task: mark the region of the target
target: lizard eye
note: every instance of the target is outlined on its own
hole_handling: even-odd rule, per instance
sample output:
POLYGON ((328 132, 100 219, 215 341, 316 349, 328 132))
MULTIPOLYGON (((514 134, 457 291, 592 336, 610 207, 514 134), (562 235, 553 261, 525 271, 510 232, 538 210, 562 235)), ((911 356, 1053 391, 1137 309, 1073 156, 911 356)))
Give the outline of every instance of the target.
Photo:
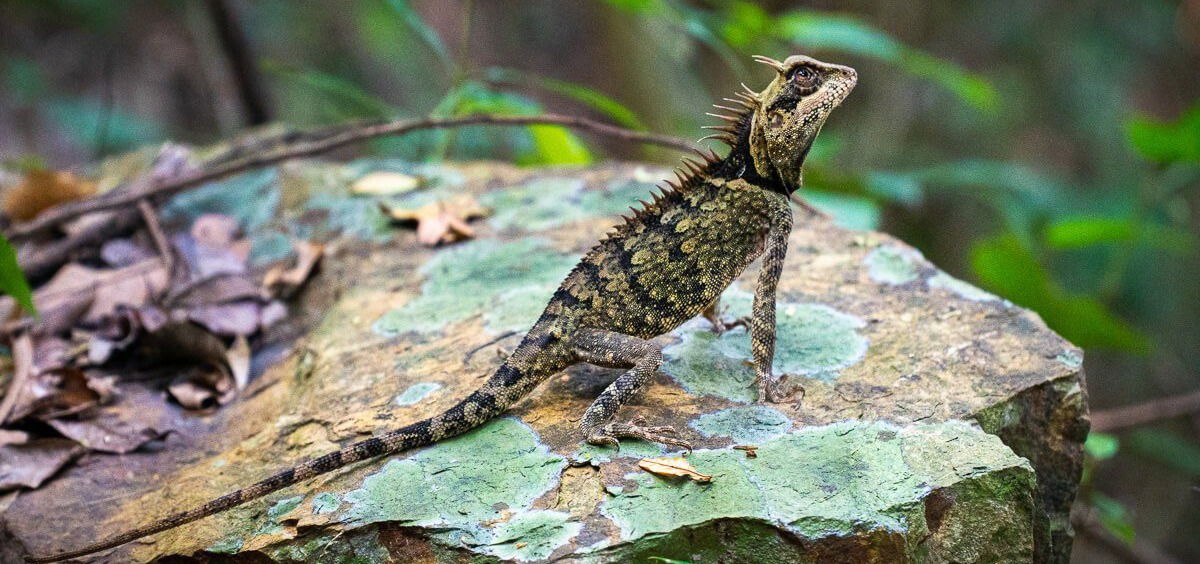
POLYGON ((804 89, 815 87, 818 80, 818 76, 816 71, 810 67, 806 66, 800 66, 793 71, 792 76, 792 80, 799 86, 804 89))

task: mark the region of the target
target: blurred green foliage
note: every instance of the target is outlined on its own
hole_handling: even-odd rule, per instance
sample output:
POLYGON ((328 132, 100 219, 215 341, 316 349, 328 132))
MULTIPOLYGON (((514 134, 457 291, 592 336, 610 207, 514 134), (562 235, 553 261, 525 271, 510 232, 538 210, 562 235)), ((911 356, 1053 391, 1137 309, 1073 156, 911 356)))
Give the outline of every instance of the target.
POLYGON ((0 294, 11 296, 26 311, 36 315, 37 311, 33 303, 31 290, 17 263, 16 252, 6 237, 0 234, 0 294))

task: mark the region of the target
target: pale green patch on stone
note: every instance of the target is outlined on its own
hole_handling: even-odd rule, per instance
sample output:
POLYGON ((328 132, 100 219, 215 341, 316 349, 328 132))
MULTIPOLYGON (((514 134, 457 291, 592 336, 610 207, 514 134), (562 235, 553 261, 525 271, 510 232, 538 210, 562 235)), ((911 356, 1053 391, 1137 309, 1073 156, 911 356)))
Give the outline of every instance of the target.
POLYGON ((569 514, 555 511, 541 510, 520 513, 496 527, 486 548, 487 552, 505 560, 515 560, 522 561, 546 559, 559 547, 564 545, 578 534, 582 527, 581 523, 569 521, 569 514))
POLYGON ((335 564, 383 564, 394 561, 385 544, 379 537, 378 530, 372 527, 350 531, 345 533, 325 533, 306 540, 286 543, 262 550, 276 562, 317 562, 335 564))
POLYGON ((380 471, 367 477, 360 488, 347 493, 343 499, 352 505, 342 516, 345 521, 357 524, 391 521, 413 526, 433 527, 439 530, 436 536, 456 546, 463 544, 474 546, 488 543, 492 533, 481 523, 501 518, 503 508, 517 512, 528 509, 533 501, 554 486, 566 461, 550 452, 531 429, 515 419, 503 418, 491 422, 464 435, 437 443, 408 457, 390 460, 380 471))
POLYGON ((547 177, 532 180, 520 186, 485 194, 481 202, 493 209, 493 214, 489 221, 498 229, 519 229, 527 231, 539 231, 553 228, 586 218, 622 214, 639 201, 648 199, 653 185, 647 183, 624 181, 599 190, 586 190, 583 180, 554 177, 547 177))
POLYGON ((305 204, 306 210, 322 212, 326 214, 324 225, 310 236, 320 236, 328 233, 339 234, 368 241, 381 242, 389 240, 393 236, 391 222, 384 214, 376 200, 368 198, 357 198, 341 194, 319 193, 312 196, 305 204))
POLYGON ((924 533, 923 513, 919 509, 926 495, 933 489, 959 486, 965 479, 986 479, 1010 469, 1017 469, 1015 484, 1007 477, 995 485, 1018 489, 1032 508, 1036 482, 1031 467, 996 438, 965 422, 954 422, 898 427, 886 423, 857 421, 800 429, 759 444, 756 458, 747 458, 740 452, 728 449, 695 451, 688 460, 700 472, 714 476, 710 484, 666 479, 646 473, 630 474, 637 487, 612 494, 601 509, 620 526, 622 540, 632 540, 718 519, 762 519, 787 528, 797 534, 814 539, 830 536, 849 536, 864 528, 907 534, 924 533))
POLYGON ((499 296, 495 306, 484 313, 485 326, 488 331, 494 334, 503 333, 509 331, 527 331, 536 321, 545 308, 557 288, 556 284, 546 284, 541 286, 533 285, 512 289, 499 296))
POLYGON ((952 292, 962 298, 972 301, 981 302, 996 301, 1000 299, 996 296, 966 282, 953 277, 944 272, 940 271, 928 279, 927 283, 930 288, 941 288, 952 292))
POLYGON ((337 495, 329 492, 323 492, 314 496, 312 503, 312 513, 317 515, 329 513, 336 511, 342 502, 337 495))
POLYGON ((244 232, 252 234, 273 219, 280 205, 281 197, 278 185, 278 172, 269 168, 237 175, 227 179, 206 184, 198 188, 178 194, 163 207, 160 214, 164 221, 184 220, 189 223, 201 215, 211 213, 229 216, 235 219, 244 232))
POLYGON ((879 227, 881 215, 879 205, 869 199, 823 191, 805 190, 801 192, 802 198, 819 210, 832 216, 835 224, 846 229, 861 230, 875 230, 879 227))
MULTIPOLYGON (((868 348, 868 340, 856 331, 866 325, 862 320, 824 305, 782 302, 776 305, 777 341, 774 372, 825 380, 834 380, 840 371, 862 360, 868 348)), ((691 393, 722 397, 734 401, 748 402, 755 400, 754 373, 749 338, 745 327, 737 327, 718 336, 704 323, 689 323, 674 332, 681 338, 679 342, 665 348, 663 370, 691 393)), ((753 296, 737 287, 732 287, 721 296, 723 318, 732 320, 749 314, 753 296)))
POLYGON ((918 278, 920 267, 920 255, 913 250, 891 245, 883 245, 872 250, 864 260, 870 277, 877 282, 892 285, 899 285, 914 281, 918 278))
POLYGON ((277 534, 283 530, 279 521, 282 516, 294 510, 303 500, 305 496, 297 496, 281 500, 273 504, 267 511, 266 520, 254 533, 255 536, 266 534, 277 534))
POLYGON ((235 537, 229 537, 214 543, 205 549, 208 552, 220 554, 235 554, 240 550, 244 543, 242 539, 235 537))
POLYGON ((588 443, 582 443, 579 449, 571 458, 573 463, 582 465, 586 463, 596 466, 602 463, 610 462, 617 458, 653 458, 663 455, 663 448, 657 444, 635 439, 622 439, 620 443, 619 449, 608 445, 595 445, 588 443))
POLYGON ((441 384, 433 382, 420 382, 409 387, 394 399, 395 404, 401 406, 407 406, 416 404, 423 400, 437 390, 443 387, 441 384))
POLYGON ((1078 368, 1082 366, 1083 360, 1082 356, 1078 352, 1069 350, 1060 353, 1054 358, 1064 365, 1070 368, 1078 368))
POLYGON ((774 438, 788 431, 792 422, 782 413, 777 410, 763 406, 748 406, 731 408, 703 415, 689 423, 688 425, 706 437, 727 437, 740 444, 754 444, 774 438))
POLYGON ((495 322, 497 326, 524 322, 530 301, 527 295, 519 305, 508 308, 501 298, 509 291, 532 286, 539 287, 558 284, 575 264, 576 258, 553 251, 545 241, 537 239, 521 239, 509 243, 487 240, 473 241, 441 250, 421 268, 426 280, 421 294, 402 306, 383 315, 372 327, 378 334, 393 336, 407 332, 436 333, 448 324, 499 309, 507 313, 496 314, 495 322))

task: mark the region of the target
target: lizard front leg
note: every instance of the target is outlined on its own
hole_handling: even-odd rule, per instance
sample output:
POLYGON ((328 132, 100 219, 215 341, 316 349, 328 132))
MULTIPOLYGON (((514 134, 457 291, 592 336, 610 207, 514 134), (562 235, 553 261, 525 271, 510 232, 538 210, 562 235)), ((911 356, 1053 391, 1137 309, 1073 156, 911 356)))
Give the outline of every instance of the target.
POLYGON ((615 332, 599 330, 581 330, 571 339, 575 354, 580 361, 607 367, 628 369, 606 388, 587 409, 580 424, 580 429, 586 441, 592 444, 607 444, 619 447, 619 438, 636 438, 652 442, 678 446, 691 451, 691 446, 687 441, 677 438, 678 432, 674 428, 666 426, 649 427, 641 419, 624 423, 610 422, 620 408, 639 392, 657 371, 662 362, 661 347, 650 341, 615 332))
POLYGON ((776 289, 782 273, 792 226, 792 212, 785 197, 774 198, 762 264, 758 279, 752 308, 751 327, 751 343, 759 401, 785 402, 788 397, 778 394, 778 381, 773 374, 772 367, 776 341, 776 289))

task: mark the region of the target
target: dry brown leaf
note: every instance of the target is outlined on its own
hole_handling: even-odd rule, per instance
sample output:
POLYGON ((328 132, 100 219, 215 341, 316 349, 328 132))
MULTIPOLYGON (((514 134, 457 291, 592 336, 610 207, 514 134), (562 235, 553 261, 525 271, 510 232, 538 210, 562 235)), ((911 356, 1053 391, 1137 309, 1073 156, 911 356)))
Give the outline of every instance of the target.
POLYGON ((27 432, 14 430, 0 429, 0 446, 19 444, 23 444, 29 441, 30 437, 27 432))
POLYGON ((3 397, 0 401, 0 425, 24 415, 18 412, 27 411, 27 406, 32 397, 29 391, 34 375, 34 347, 32 339, 27 333, 21 333, 12 339, 12 355, 14 362, 14 369, 13 376, 3 397))
POLYGON ((353 194, 375 196, 389 196, 408 192, 420 187, 424 180, 420 177, 398 172, 386 171, 379 171, 366 174, 351 184, 350 189, 353 194))
POLYGON ((699 473, 686 459, 679 457, 672 457, 668 458, 642 459, 637 465, 644 470, 659 476, 678 477, 686 477, 700 483, 706 483, 711 482, 712 476, 699 473))
POLYGON ((258 303, 250 301, 240 301, 235 303, 206 305, 197 306, 188 311, 188 319, 206 328, 213 333, 222 336, 246 336, 256 333, 260 326, 260 312, 262 308, 258 303))
POLYGON ((226 361, 229 368, 237 390, 239 391, 244 390, 249 381, 251 364, 251 349, 247 339, 242 335, 238 335, 231 346, 226 352, 226 361))
POLYGON ((758 447, 753 445, 736 445, 732 448, 736 450, 741 450, 745 452, 746 458, 757 458, 757 451, 758 447))
POLYGON ((86 448, 96 451, 121 454, 132 452, 146 443, 163 437, 166 433, 159 431, 136 420, 138 412, 135 407, 120 409, 117 405, 102 410, 93 417, 83 419, 67 418, 50 419, 47 423, 64 436, 77 442, 86 448))
POLYGON ((86 451, 73 441, 67 439, 51 438, 31 441, 23 444, 0 446, 0 492, 17 488, 37 488, 72 460, 86 451))
POLYGON ((323 254, 325 249, 324 245, 307 241, 297 241, 293 245, 297 256, 295 265, 289 268, 278 265, 267 272, 263 279, 262 285, 265 291, 276 296, 287 296, 303 285, 311 275, 323 254))
POLYGON ((474 230, 466 223, 471 219, 486 216, 490 211, 469 195, 461 195, 437 201, 415 209, 392 208, 380 202, 383 212, 395 222, 416 222, 418 242, 429 247, 474 237, 474 230))
POLYGON ((9 191, 4 203, 4 212, 16 221, 27 221, 46 209, 65 202, 81 199, 90 196, 96 192, 96 183, 77 176, 69 172, 48 170, 34 170, 27 173, 22 181, 9 191))
POLYGON ((82 317, 86 321, 97 322, 116 311, 118 305, 139 306, 146 304, 161 294, 167 286, 167 273, 160 259, 156 257, 123 268, 102 270, 72 263, 61 268, 52 279, 34 293, 34 301, 40 311, 50 311, 63 307, 72 306, 81 301, 89 301, 90 305, 82 317))

